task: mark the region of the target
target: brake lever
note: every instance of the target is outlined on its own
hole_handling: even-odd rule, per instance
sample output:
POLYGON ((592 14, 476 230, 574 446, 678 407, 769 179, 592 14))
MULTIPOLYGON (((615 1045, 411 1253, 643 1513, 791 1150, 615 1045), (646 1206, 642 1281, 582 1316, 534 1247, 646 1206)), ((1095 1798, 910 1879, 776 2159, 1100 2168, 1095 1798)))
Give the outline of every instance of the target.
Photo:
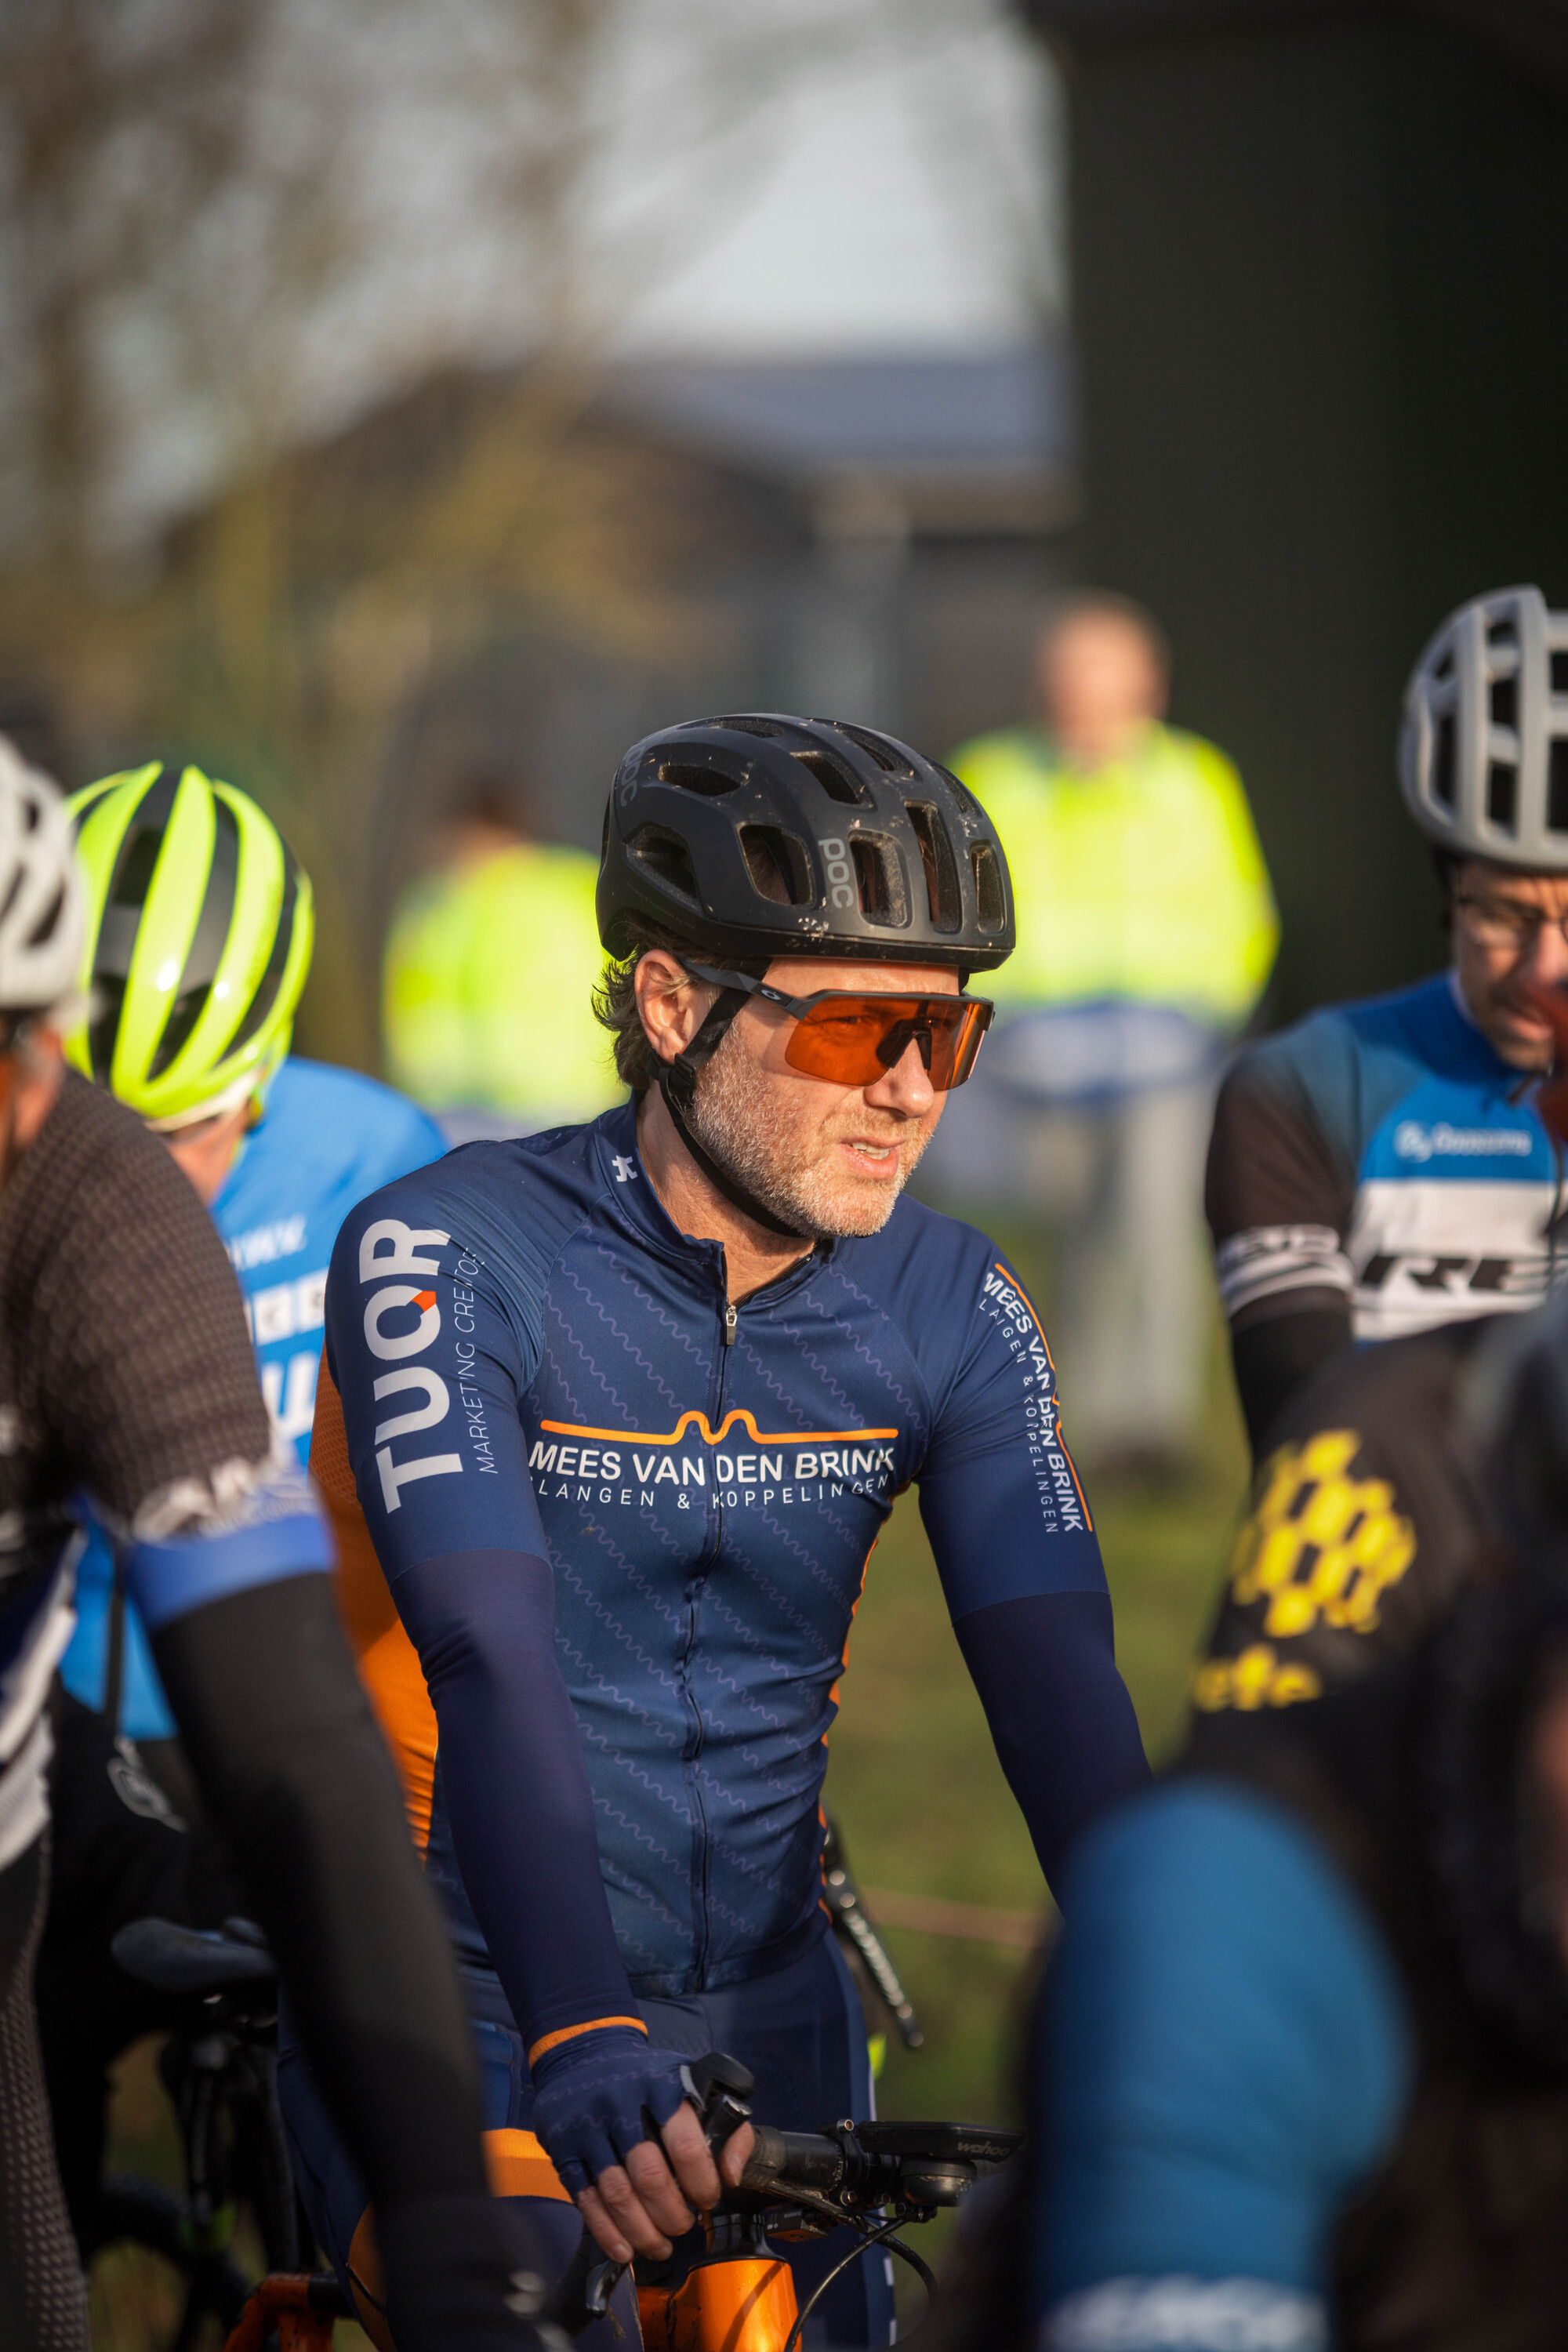
MULTIPOLYGON (((606 2256, 585 2225, 568 2267, 544 2304, 542 2316, 573 2337, 605 2314, 616 2289, 629 2266, 606 2256)), ((696 2105, 708 2145, 717 2162, 724 2144, 750 2116, 754 2078, 743 2065, 721 2053, 712 2053, 681 2068, 682 2085, 696 2105)))

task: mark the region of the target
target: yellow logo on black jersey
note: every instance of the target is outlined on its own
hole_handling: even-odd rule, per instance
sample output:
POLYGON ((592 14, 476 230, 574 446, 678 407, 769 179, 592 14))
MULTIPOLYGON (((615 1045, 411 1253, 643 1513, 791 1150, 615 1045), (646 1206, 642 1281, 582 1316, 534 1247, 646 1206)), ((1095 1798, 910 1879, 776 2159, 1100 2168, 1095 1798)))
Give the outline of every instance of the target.
POLYGON ((1304 1633, 1321 1621, 1329 1627, 1363 1633, 1375 1629, 1383 1593, 1404 1576, 1417 1549, 1412 1522, 1394 1508, 1394 1489, 1386 1479, 1352 1480, 1345 1475, 1362 1443, 1355 1431, 1333 1430, 1317 1433, 1299 1448, 1283 1448, 1270 1460, 1263 1496, 1242 1530, 1232 1563, 1232 1596, 1242 1606, 1267 1600, 1262 1632, 1277 1639, 1304 1633))

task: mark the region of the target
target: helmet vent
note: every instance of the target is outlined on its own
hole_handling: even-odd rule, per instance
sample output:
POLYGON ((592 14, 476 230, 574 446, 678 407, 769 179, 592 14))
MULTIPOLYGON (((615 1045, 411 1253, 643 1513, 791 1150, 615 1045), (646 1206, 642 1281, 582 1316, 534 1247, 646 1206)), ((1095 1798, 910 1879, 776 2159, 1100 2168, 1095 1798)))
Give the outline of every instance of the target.
POLYGON ((687 761, 671 761, 660 763, 658 773, 661 782, 710 797, 721 796, 735 789, 739 779, 712 767, 687 761))
POLYGON ((676 835, 652 825, 642 827, 629 845, 631 855, 667 889, 696 905, 700 902, 695 875, 687 846, 676 835))
POLYGON ((63 882, 50 901, 45 912, 26 936, 26 944, 29 950, 35 950, 44 945, 52 937, 66 898, 63 882))
POLYGON ((1552 651, 1550 656, 1551 689, 1553 694, 1568 695, 1568 651, 1552 651))
POLYGON ((931 923, 939 931, 954 931, 961 926, 963 912, 957 868, 941 814, 933 804, 906 803, 907 813, 920 846, 925 877, 931 923))
POLYGON ((837 730, 865 751, 883 772, 909 774, 912 772, 907 761, 899 757, 886 740, 873 731, 840 721, 837 730))
POLYGON ((298 891, 298 873, 292 856, 285 847, 285 880, 272 949, 248 1007, 229 1040, 225 1053, 231 1055, 240 1050, 258 1031, 272 1009, 283 981, 292 946, 298 891))
POLYGON ((1568 739, 1559 736, 1550 739, 1548 760, 1548 796, 1547 823, 1549 830, 1568 835, 1568 739))
POLYGON ((976 889, 978 924, 982 929, 991 931, 1003 929, 1005 919, 1005 906, 999 863, 994 847, 988 842, 972 845, 970 855, 976 889))
POLYGON ((1490 718, 1494 724, 1512 730, 1518 725, 1518 681, 1515 676, 1494 679, 1489 688, 1489 703, 1490 718))
POLYGON ((761 897, 773 903, 801 907, 812 905, 814 895, 811 873, 803 844, 777 827, 746 824, 739 827, 740 842, 753 887, 761 897))
POLYGON ((1431 789, 1433 799, 1450 810, 1454 810, 1456 798, 1456 728, 1452 713, 1438 718, 1434 728, 1431 789))
POLYGON ((881 926, 901 928, 909 922, 909 902, 900 859, 893 844, 884 837, 855 834, 848 842, 856 872, 861 913, 867 921, 881 926))
POLYGON ((868 796, 852 774, 825 750, 816 748, 805 751, 795 751, 793 756, 813 774, 832 800, 842 805, 864 805, 868 796))
POLYGON ((977 817, 982 814, 973 797, 957 776, 933 761, 937 774, 942 776, 951 790, 962 814, 969 817, 977 817))
POLYGON ((1489 764, 1487 786, 1487 814, 1491 823, 1510 832, 1516 824, 1518 769, 1513 763, 1494 761, 1489 764))
POLYGON ((1502 646, 1512 647, 1518 643, 1515 624, 1511 617, 1505 617, 1492 622, 1488 625, 1487 637, 1489 646, 1495 647, 1502 646))
POLYGON ((751 715, 731 715, 720 717, 705 723, 761 738, 777 738, 784 730, 778 724, 769 719, 751 715))

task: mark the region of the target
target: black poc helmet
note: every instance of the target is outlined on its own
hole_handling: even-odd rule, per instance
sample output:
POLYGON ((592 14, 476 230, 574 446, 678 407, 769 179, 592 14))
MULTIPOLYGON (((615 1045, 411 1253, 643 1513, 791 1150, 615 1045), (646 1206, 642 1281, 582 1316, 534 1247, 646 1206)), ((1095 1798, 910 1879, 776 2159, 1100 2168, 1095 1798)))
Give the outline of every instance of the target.
POLYGON ((621 761, 606 808, 596 905, 601 941, 614 956, 630 952, 625 919, 639 914, 713 959, 820 954, 950 965, 966 971, 998 966, 1016 944, 1011 883, 1000 838, 977 801, 951 772, 891 737, 858 725, 770 714, 743 714, 688 722, 658 731, 633 746, 621 761))

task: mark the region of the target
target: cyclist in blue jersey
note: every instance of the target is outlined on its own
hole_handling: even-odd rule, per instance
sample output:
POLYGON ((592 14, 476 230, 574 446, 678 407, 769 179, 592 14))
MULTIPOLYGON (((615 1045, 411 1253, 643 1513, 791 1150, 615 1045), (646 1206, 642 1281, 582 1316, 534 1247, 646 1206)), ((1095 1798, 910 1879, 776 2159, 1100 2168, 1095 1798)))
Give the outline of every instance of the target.
MULTIPOLYGON (((67 1059, 139 1113, 163 1140, 210 1210, 239 1280, 272 1427, 308 1464, 328 1259, 343 1215, 366 1193, 444 1153, 441 1131, 405 1097, 356 1072, 317 1065, 289 1053, 295 1011, 309 973, 313 937, 311 888, 270 822, 249 796, 189 765, 154 761, 90 786, 69 802, 89 886, 87 970, 100 1009, 67 1037, 67 1059), (263 1017, 238 1046, 220 1034, 195 1034, 160 979, 194 929, 214 932, 193 988, 247 958, 279 964, 279 983, 263 1017)), ((113 1582, 108 1546, 96 1530, 77 1572, 78 1628, 61 1667, 66 1688, 142 1748, 156 1777, 178 1768, 149 1746, 173 1735, 135 1609, 124 1612, 116 1708, 106 1695, 113 1582)))
MULTIPOLYGON (((290 1032, 313 946, 311 890, 271 823, 248 796, 188 765, 155 761, 90 786, 69 802, 87 890, 82 1013, 65 1037, 67 1060, 143 1118, 208 1207, 238 1278, 273 1433, 308 1462, 327 1264, 342 1217, 360 1198, 445 1150, 438 1129, 402 1097, 365 1077, 289 1056, 290 1032), (254 1016, 237 1024, 232 1011, 248 971, 265 976, 254 1016)), ((110 1540, 95 1521, 76 1571, 77 1627, 60 1665, 65 1693, 57 1725, 55 1867, 41 1976, 40 2020, 58 2159, 79 2238, 91 2247, 99 2200, 109 2066, 130 2041, 164 2021, 161 2000, 115 1967, 108 1947, 117 1927, 148 1908, 212 1925, 238 1904, 222 1858, 205 1832, 139 1612, 116 1585, 110 1540)))
POLYGON ((1568 614, 1549 612, 1538 589, 1524 586, 1478 597, 1447 619, 1421 656, 1406 690, 1399 762, 1405 803, 1433 847, 1444 885, 1454 950, 1452 970, 1386 998, 1323 1010, 1239 1057, 1220 1092, 1205 1191, 1237 1382, 1256 1452, 1289 1396, 1310 1372, 1352 1341, 1379 1340, 1538 1303, 1557 1275, 1557 1224, 1564 1202, 1562 1150, 1547 1131, 1532 1097, 1553 1056, 1552 1029, 1530 992, 1568 981, 1568 614))
MULTIPOLYGON (((963 988, 1013 946, 1010 882, 994 828, 964 786, 905 745, 860 727, 746 714, 665 730, 627 752, 609 796, 597 903, 609 966, 601 1004, 632 1099, 590 1125, 463 1150, 363 1202, 332 1255, 313 1466, 338 1525, 346 1612, 371 1691, 400 1759, 416 1835, 447 1906, 479 2039, 497 2151, 564 2253, 582 2213, 613 2255, 664 2254, 705 2188, 681 2067, 718 2045, 753 2069, 759 2116, 797 2128, 869 2110, 865 2029, 822 1902, 819 1794, 848 1631, 870 1554, 898 1492, 915 1481, 959 1641, 1047 1877, 1094 1810, 1146 1772, 1134 1719, 1114 1663, 1110 1606, 1092 1520, 1061 1433, 1054 1363, 1018 1278, 984 1236, 900 1196, 952 1088, 968 1075, 991 1009, 963 988)), ((368 2191, 318 2114, 304 2068, 285 2052, 280 2084, 315 2228, 340 2268, 354 2271, 368 2191)), ((892 2302, 880 2257, 854 2263, 821 2306, 807 2342, 888 2342, 892 2302)), ((837 2256, 819 2245, 788 2248, 804 2293, 837 2256)))
MULTIPOLYGON (((0 2342, 38 2352, 87 2352, 86 2301, 53 2158, 32 1997, 49 1870, 53 1670, 70 1632, 75 1514, 84 1501, 110 1529, 201 1790, 286 1973, 326 2097, 377 2187, 384 2212, 388 2298, 402 2352, 499 2352, 541 2340, 526 2316, 542 2292, 518 2212, 487 2194, 472 2051, 439 1917, 410 1855, 388 1761, 342 1640, 328 1578, 330 1541, 297 1459, 273 1446, 231 1267, 192 1188, 136 1117, 61 1063, 83 931, 81 885, 59 796, 0 745, 0 2342)), ((265 1011, 268 967, 252 962, 222 1010, 231 1033, 265 1011)))

